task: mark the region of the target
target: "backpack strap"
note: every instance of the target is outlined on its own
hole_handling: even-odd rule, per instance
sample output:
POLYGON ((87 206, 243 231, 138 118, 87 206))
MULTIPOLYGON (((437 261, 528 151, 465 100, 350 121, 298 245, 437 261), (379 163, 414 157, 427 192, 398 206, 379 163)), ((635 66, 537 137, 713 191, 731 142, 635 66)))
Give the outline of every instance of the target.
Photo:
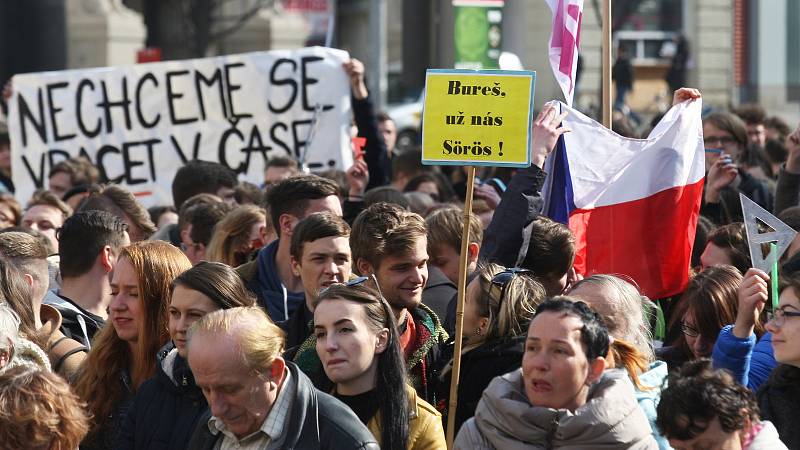
POLYGON ((89 352, 88 348, 77 341, 68 337, 64 336, 55 341, 49 348, 48 354, 50 358, 52 367, 54 372, 58 372, 65 361, 71 356, 80 352, 89 352))

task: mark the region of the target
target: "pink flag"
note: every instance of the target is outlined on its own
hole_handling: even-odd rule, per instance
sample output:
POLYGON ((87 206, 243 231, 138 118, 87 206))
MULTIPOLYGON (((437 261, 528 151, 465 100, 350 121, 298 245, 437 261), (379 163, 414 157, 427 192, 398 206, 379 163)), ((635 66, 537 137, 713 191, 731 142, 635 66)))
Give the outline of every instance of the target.
POLYGON ((555 76, 564 94, 567 105, 572 106, 575 84, 580 36, 580 30, 583 8, 583 0, 545 0, 553 13, 552 28, 549 49, 549 60, 555 76))

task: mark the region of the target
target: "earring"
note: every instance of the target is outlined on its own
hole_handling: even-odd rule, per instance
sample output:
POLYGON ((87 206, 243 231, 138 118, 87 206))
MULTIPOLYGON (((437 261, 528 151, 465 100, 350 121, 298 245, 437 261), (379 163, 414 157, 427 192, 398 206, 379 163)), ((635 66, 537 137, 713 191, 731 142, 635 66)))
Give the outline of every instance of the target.
POLYGON ((478 328, 476 328, 475 334, 479 336, 483 335, 482 334, 482 332, 479 326, 478 328))

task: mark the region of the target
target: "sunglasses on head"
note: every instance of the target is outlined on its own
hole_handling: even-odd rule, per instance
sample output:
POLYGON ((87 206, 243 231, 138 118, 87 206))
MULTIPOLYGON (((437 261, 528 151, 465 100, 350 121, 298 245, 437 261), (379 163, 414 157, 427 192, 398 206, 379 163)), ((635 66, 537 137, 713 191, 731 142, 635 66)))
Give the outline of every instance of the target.
POLYGON ((322 295, 330 289, 330 287, 340 285, 347 287, 353 287, 351 286, 361 285, 371 279, 373 282, 378 293, 382 297, 382 293, 379 285, 377 279, 374 274, 370 274, 370 276, 360 276, 346 281, 342 283, 333 283, 324 289, 320 291, 320 295, 322 295))
POLYGON ((498 273, 492 277, 488 293, 490 299, 496 299, 498 306, 504 297, 506 289, 511 280, 518 274, 531 274, 532 272, 528 269, 516 267, 512 268, 508 268, 498 273))

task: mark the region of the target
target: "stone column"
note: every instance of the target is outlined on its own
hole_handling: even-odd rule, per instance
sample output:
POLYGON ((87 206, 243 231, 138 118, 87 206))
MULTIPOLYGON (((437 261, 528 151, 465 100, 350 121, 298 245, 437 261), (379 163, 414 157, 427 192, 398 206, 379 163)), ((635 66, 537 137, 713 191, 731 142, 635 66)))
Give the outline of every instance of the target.
POLYGON ((144 47, 146 30, 140 15, 122 4, 122 0, 71 0, 67 2, 67 68, 99 67, 131 64, 136 63, 136 52, 144 47))

